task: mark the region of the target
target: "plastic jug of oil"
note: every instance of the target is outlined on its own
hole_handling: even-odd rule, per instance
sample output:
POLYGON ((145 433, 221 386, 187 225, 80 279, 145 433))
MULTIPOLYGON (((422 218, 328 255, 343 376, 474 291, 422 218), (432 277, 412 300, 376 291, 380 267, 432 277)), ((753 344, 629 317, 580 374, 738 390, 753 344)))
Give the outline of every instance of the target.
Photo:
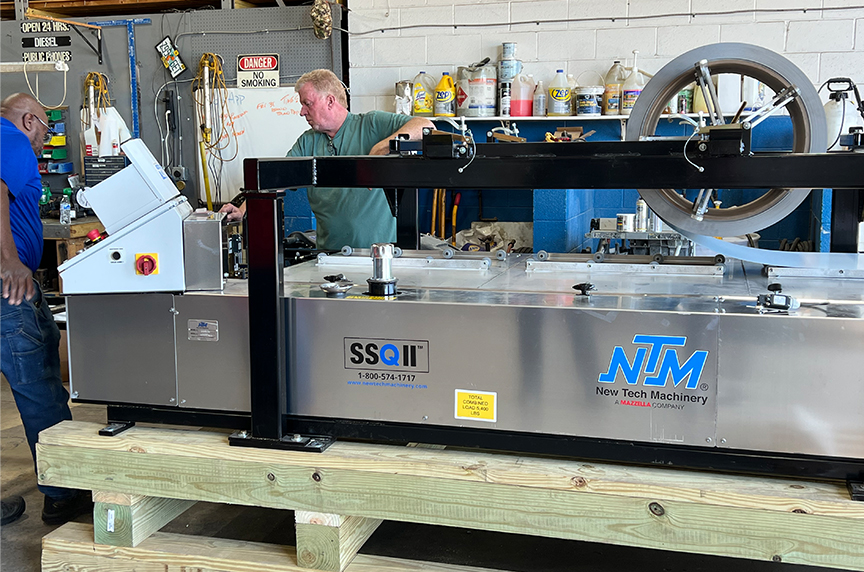
POLYGON ((418 116, 433 116, 434 112, 434 105, 435 89, 436 83, 433 77, 429 75, 424 71, 420 71, 418 75, 414 78, 412 86, 413 104, 413 115, 418 116))
POLYGON ((625 81, 623 85, 623 92, 621 110, 622 115, 630 115, 635 103, 646 83, 644 77, 639 71, 637 63, 638 54, 638 50, 633 50, 634 60, 632 70, 630 74, 625 81))
POLYGON ((605 85, 603 97, 603 107, 602 111, 603 115, 619 115, 621 111, 621 98, 623 85, 627 77, 626 70, 619 60, 615 60, 612 66, 607 73, 604 80, 605 85))
POLYGON ((434 115, 437 116, 456 117, 456 106, 455 87, 452 78, 448 72, 444 72, 435 90, 434 115))
POLYGON ((511 116, 516 116, 523 117, 532 115, 533 99, 533 83, 529 77, 524 74, 517 74, 513 80, 511 88, 511 116))
POLYGON ((569 84, 563 70, 559 69, 549 87, 548 92, 549 96, 547 102, 547 115, 552 116, 569 116, 571 113, 571 93, 569 84))

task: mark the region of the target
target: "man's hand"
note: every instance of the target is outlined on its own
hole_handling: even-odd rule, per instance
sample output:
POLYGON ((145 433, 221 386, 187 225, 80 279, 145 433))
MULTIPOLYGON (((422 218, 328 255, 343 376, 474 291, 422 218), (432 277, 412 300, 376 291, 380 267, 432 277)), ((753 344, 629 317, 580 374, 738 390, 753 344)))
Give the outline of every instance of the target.
POLYGON ((227 213, 227 221, 234 221, 241 220, 245 212, 245 203, 239 208, 231 203, 227 203, 218 211, 222 213, 227 213))
POLYGON ((0 271, 0 278, 2 278, 2 294, 3 298, 8 300, 11 305, 20 305, 23 299, 31 299, 36 294, 36 290, 33 280, 32 273, 29 268, 16 258, 3 261, 3 267, 0 271))

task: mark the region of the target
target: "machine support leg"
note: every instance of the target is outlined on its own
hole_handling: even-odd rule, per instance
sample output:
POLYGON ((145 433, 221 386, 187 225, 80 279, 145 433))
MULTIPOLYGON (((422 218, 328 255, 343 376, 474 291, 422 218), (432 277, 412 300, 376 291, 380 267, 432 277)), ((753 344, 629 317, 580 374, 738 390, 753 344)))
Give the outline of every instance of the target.
POLYGON ((296 532, 297 562, 300 567, 333 572, 340 572, 348 566, 364 543, 380 525, 383 520, 370 518, 304 511, 295 511, 296 532))
POLYGON ((94 509, 93 517, 94 527, 94 542, 98 544, 127 547, 135 547, 152 534, 194 505, 196 501, 155 497, 142 495, 93 491, 94 509))

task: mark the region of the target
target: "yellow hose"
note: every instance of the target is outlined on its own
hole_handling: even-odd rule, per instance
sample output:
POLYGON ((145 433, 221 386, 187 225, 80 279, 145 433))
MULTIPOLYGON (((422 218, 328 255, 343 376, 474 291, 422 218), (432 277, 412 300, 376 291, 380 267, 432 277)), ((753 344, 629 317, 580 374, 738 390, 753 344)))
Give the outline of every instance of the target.
POLYGON ((206 153, 204 140, 199 142, 199 149, 203 173, 207 207, 208 211, 213 211, 212 198, 211 198, 209 174, 206 162, 206 153))

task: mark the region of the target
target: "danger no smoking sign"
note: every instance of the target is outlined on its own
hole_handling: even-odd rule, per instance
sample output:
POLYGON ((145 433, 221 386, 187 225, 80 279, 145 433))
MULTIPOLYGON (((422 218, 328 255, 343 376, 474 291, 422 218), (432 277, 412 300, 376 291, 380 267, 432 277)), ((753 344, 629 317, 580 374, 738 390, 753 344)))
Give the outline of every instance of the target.
POLYGON ((237 72, 237 85, 241 88, 275 88, 279 87, 279 57, 276 53, 266 55, 242 55, 238 56, 237 72))

